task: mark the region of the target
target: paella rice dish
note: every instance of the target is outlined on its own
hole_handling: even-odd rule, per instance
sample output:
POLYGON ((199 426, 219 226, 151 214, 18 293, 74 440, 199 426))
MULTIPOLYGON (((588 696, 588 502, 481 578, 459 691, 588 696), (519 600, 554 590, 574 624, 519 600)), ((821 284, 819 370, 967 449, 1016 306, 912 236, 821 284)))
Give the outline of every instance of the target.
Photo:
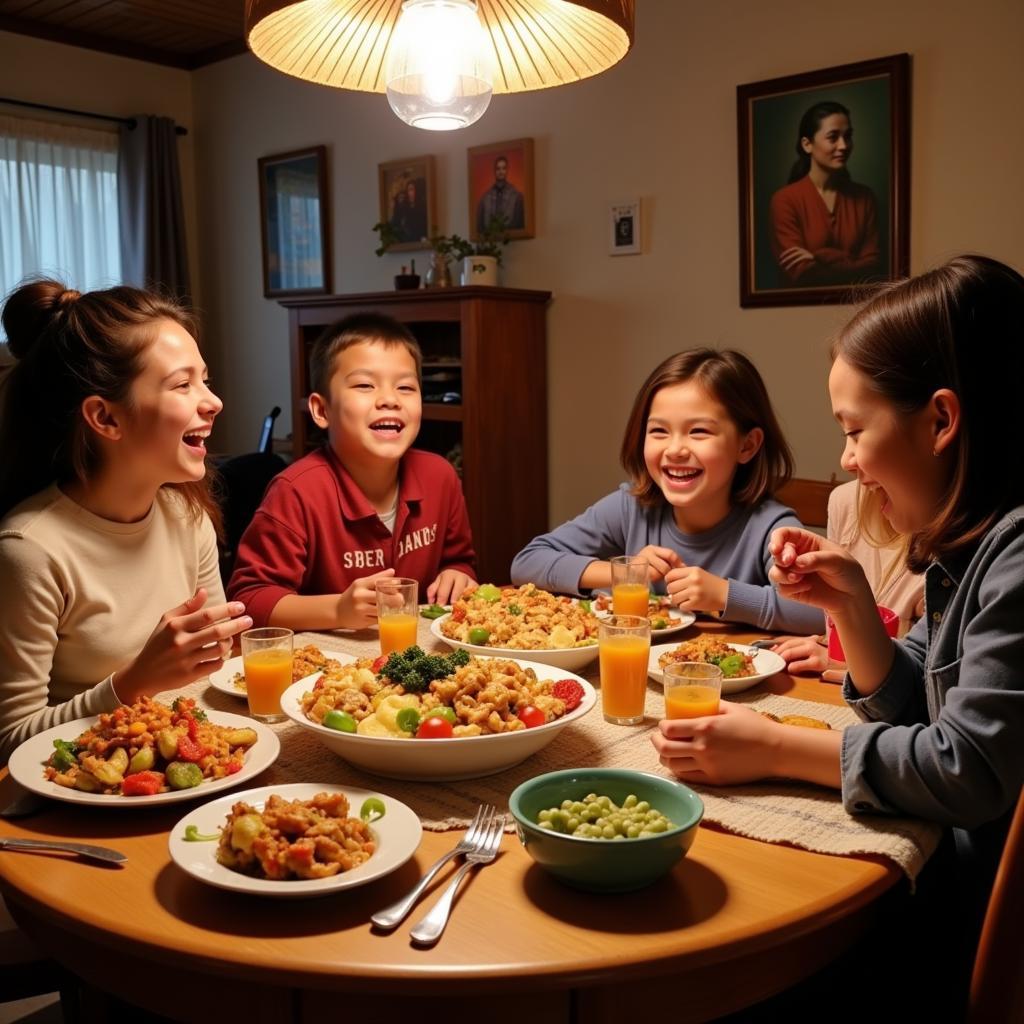
POLYGON ((310 800, 289 800, 277 795, 270 795, 262 811, 242 800, 234 804, 221 831, 216 857, 219 863, 235 871, 272 880, 317 879, 326 878, 355 868, 366 862, 375 851, 375 841, 368 825, 359 818, 349 817, 349 802, 344 794, 319 793, 310 800))
POLYGON ((471 657, 463 650, 447 656, 427 655, 416 646, 385 659, 364 659, 325 672, 298 703, 305 717, 318 724, 361 735, 394 738, 453 738, 506 733, 558 720, 579 704, 583 690, 573 681, 539 680, 533 668, 524 668, 510 660, 471 657), (434 732, 423 733, 420 727, 432 721, 434 732), (448 726, 435 724, 439 718, 448 726))
POLYGON ((54 751, 44 767, 44 776, 58 785, 100 795, 123 796, 147 796, 162 792, 193 788, 204 781, 222 778, 242 770, 245 752, 258 741, 254 729, 221 726, 211 723, 192 698, 177 698, 170 707, 145 696, 135 703, 98 716, 97 723, 72 740, 54 740, 54 751))
POLYGON ((441 631, 445 637, 465 643, 511 650, 556 650, 591 646, 597 643, 598 619, 574 598, 554 595, 529 583, 517 588, 510 587, 498 588, 490 583, 465 590, 455 603, 450 617, 442 622, 441 631))
POLYGON ((717 637, 702 635, 692 640, 684 642, 674 649, 661 655, 658 660, 661 669, 674 662, 695 662, 715 664, 721 669, 724 678, 742 678, 758 674, 753 657, 749 654, 734 648, 717 637))

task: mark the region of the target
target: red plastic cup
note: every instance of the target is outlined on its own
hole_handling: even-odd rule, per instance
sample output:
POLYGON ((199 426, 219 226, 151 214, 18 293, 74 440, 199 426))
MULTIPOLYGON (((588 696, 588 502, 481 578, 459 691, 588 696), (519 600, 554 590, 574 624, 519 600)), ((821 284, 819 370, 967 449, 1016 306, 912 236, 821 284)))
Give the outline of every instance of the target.
MULTIPOLYGON (((828 636, 828 645, 827 649, 829 658, 835 661, 845 662, 846 660, 840 637, 830 616, 826 616, 826 625, 828 636)), ((878 604, 877 608, 881 619, 888 635, 893 638, 897 638, 899 626, 899 617, 896 612, 878 604)))

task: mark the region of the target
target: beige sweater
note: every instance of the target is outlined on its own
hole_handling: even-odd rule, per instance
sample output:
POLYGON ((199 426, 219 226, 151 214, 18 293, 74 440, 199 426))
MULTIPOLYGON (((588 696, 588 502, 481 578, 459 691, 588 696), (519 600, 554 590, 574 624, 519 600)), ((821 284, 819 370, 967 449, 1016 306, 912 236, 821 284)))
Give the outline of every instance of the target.
POLYGON ((111 683, 112 672, 126 666, 142 649, 163 614, 182 603, 200 586, 207 588, 210 603, 224 602, 215 533, 208 517, 197 527, 174 492, 162 490, 146 518, 128 525, 105 520, 78 506, 54 485, 19 504, 0 524, 0 764, 25 739, 57 724, 116 708, 120 704, 111 683))
POLYGON ((877 603, 896 612, 900 618, 899 636, 903 636, 920 615, 924 589, 924 577, 911 573, 904 563, 904 551, 898 547, 875 547, 859 533, 857 522, 857 481, 849 481, 833 489, 829 497, 827 537, 848 549, 862 566, 877 603))

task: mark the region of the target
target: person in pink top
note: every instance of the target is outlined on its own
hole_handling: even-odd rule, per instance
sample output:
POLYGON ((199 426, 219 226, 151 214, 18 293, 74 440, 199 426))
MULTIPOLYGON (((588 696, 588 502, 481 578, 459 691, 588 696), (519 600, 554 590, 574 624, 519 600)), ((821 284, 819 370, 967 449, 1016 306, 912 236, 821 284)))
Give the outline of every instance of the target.
POLYGON ((273 480, 255 517, 241 539, 228 593, 243 604, 256 624, 303 629, 363 628, 376 622, 376 583, 395 574, 420 581, 420 601, 450 603, 475 579, 472 537, 460 481, 450 464, 439 455, 410 449, 421 423, 420 349, 408 330, 390 317, 357 313, 328 328, 315 345, 311 358, 310 413, 316 425, 328 431, 328 444, 291 465, 273 480))
POLYGON ((873 190, 851 180, 847 166, 853 151, 853 129, 849 110, 839 102, 825 101, 810 107, 801 118, 796 143, 797 159, 790 173, 789 183, 774 194, 770 206, 772 250, 785 285, 815 286, 861 282, 877 276, 881 268, 877 204, 873 190))

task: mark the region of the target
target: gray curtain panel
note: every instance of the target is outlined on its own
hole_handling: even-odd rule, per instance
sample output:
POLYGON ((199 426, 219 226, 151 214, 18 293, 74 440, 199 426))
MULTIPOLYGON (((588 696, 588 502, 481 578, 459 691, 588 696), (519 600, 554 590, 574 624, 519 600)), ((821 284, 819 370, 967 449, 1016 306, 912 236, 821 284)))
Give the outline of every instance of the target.
POLYGON ((135 128, 121 125, 118 163, 118 183, 123 282, 138 287, 155 288, 187 301, 190 291, 176 131, 174 119, 145 115, 135 115, 135 128))

